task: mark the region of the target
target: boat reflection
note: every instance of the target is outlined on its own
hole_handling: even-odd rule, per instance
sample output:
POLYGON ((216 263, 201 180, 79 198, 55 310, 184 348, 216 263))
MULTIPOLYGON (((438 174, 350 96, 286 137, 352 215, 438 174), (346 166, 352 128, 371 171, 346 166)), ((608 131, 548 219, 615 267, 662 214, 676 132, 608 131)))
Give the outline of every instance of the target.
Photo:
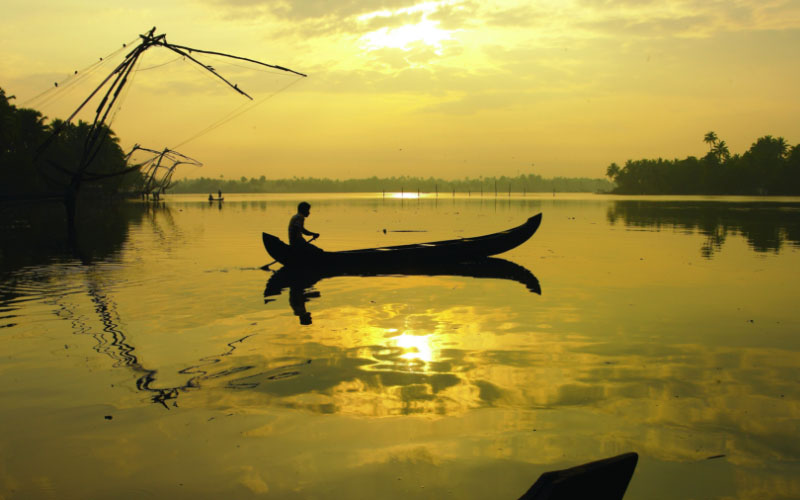
POLYGON ((334 277, 347 276, 373 277, 378 276, 458 276, 478 278, 503 279, 516 281, 522 284, 531 292, 541 295, 540 283, 533 273, 521 265, 499 258, 487 258, 472 262, 455 263, 441 263, 434 265, 388 265, 350 266, 342 268, 310 269, 303 269, 291 267, 283 267, 274 272, 267 281, 264 293, 265 303, 271 302, 287 288, 289 288, 289 304, 302 325, 312 325, 311 313, 306 310, 306 303, 311 299, 320 297, 320 293, 312 288, 321 280, 334 277))

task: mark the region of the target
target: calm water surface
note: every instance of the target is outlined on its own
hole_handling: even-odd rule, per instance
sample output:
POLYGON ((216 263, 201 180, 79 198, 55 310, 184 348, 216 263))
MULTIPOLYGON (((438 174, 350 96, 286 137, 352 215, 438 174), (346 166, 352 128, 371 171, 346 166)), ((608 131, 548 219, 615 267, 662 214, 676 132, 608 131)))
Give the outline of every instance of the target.
POLYGON ((60 229, 33 218, 5 216, 0 278, 0 498, 518 498, 543 472, 635 450, 641 458, 625 499, 800 498, 800 199, 620 198, 581 195, 400 199, 358 195, 227 195, 221 207, 198 196, 171 196, 160 207, 139 203, 106 208, 85 221, 76 250, 70 250, 60 229), (322 234, 318 245, 335 250, 474 236, 511 227, 542 211, 543 225, 528 243, 501 256, 536 276, 541 294, 515 279, 451 275, 335 277, 320 280, 310 289, 263 296, 272 273, 259 268, 270 260, 260 243, 261 230, 285 237, 288 220, 303 197, 313 204, 307 227, 322 234), (311 313, 311 325, 300 324, 301 312, 311 313))

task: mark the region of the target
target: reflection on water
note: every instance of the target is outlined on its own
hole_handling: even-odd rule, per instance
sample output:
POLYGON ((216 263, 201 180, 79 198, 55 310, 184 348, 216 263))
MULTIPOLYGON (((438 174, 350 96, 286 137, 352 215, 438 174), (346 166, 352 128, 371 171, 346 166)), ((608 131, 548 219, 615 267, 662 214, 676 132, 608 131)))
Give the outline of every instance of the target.
POLYGON ((156 211, 163 212, 165 218, 169 218, 169 210, 164 206, 136 203, 110 202, 83 203, 80 217, 76 223, 76 242, 69 242, 64 206, 58 203, 24 204, 0 206, 0 273, 6 272, 26 266, 44 264, 55 259, 78 258, 85 264, 104 259, 120 250, 127 237, 130 225, 138 223, 149 214, 151 218, 156 211))
POLYGON ((312 199, 314 228, 324 228, 322 246, 334 250, 492 233, 542 211, 548 222, 528 243, 487 264, 420 270, 373 270, 296 276, 282 269, 267 275, 258 268, 269 260, 260 243, 261 230, 281 234, 296 205, 295 197, 227 198, 222 210, 201 197, 169 199, 164 207, 137 203, 104 214, 113 229, 85 233, 80 252, 58 243, 46 248, 48 224, 4 244, 0 296, 0 395, 0 497, 75 496, 90 498, 120 496, 232 497, 340 497, 519 498, 540 473, 634 450, 641 456, 626 498, 800 498, 800 388, 800 320, 794 308, 800 271, 795 222, 774 213, 795 213, 796 204, 763 206, 725 203, 715 207, 674 200, 638 205, 600 197, 491 200, 392 200, 337 197, 312 199), (708 260, 695 258, 705 238, 714 233, 746 236, 725 239, 725 251, 708 260), (680 231, 624 231, 667 227, 680 231), (759 235, 778 234, 775 245, 759 235), (543 295, 532 269, 547 287, 543 295))
POLYGON ((786 242, 795 247, 800 246, 800 206, 796 203, 764 202, 749 202, 727 203, 723 202, 643 201, 622 200, 616 201, 609 207, 607 216, 609 223, 614 224, 620 219, 626 226, 653 228, 659 229, 667 227, 685 231, 696 231, 707 237, 701 249, 703 257, 710 258, 721 249, 729 234, 742 235, 752 249, 758 252, 778 252, 786 242))
POLYGON ((265 303, 276 300, 270 297, 280 295, 285 288, 290 288, 289 303, 295 315, 299 317, 301 324, 309 326, 312 322, 311 315, 306 309, 306 303, 312 298, 320 298, 320 293, 312 289, 320 280, 341 276, 373 277, 378 276, 459 276, 477 278, 505 279, 519 282, 527 287, 529 291, 541 295, 541 288, 538 279, 527 269, 512 262, 497 258, 486 258, 478 261, 462 263, 438 263, 434 265, 368 265, 357 267, 351 266, 345 269, 330 268, 324 269, 295 269, 283 267, 272 274, 268 280, 264 291, 265 303))

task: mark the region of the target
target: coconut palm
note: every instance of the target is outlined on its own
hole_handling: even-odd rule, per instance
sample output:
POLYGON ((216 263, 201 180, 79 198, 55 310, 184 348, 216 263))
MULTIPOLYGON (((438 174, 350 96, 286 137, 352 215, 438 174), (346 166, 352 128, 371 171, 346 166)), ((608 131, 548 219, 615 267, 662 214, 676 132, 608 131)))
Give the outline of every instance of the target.
POLYGON ((607 168, 606 174, 607 178, 608 176, 613 182, 619 174, 621 170, 619 166, 615 163, 611 163, 607 168))
POLYGON ((704 139, 703 139, 705 143, 709 144, 709 147, 713 149, 713 148, 718 140, 718 138, 715 132, 711 131, 710 131, 705 134, 704 139))
POLYGON ((783 137, 779 137, 775 139, 776 147, 779 148, 781 157, 786 158, 789 151, 789 145, 787 141, 783 137))
POLYGON ((718 162, 726 161, 730 159, 730 153, 725 141, 720 141, 713 147, 712 152, 717 158, 718 162))

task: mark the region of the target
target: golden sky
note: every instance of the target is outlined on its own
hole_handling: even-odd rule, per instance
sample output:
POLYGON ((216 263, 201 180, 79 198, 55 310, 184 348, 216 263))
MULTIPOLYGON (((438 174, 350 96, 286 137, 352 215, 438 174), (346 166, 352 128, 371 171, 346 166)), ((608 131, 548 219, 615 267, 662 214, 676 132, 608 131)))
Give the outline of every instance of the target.
MULTIPOLYGON (((203 167, 182 166, 177 177, 308 176, 341 178, 408 175, 453 178, 534 173, 546 176, 603 176, 608 163, 640 158, 704 155, 703 135, 713 129, 734 153, 743 153, 756 138, 769 134, 800 143, 800 0, 657 1, 637 0, 510 1, 320 0, 217 0, 120 2, 5 0, 0 18, 0 84, 20 105, 73 75, 155 26, 173 43, 234 54, 288 67, 310 75, 304 79, 229 65, 218 59, 204 60, 254 96, 255 106, 189 64, 157 53, 144 60, 113 125, 127 150, 134 142, 153 149, 171 147, 204 163, 203 167), (201 136, 195 135, 243 104, 248 112, 201 136)), ((39 107, 49 117, 59 116, 87 96, 77 88, 73 93, 39 107)))

